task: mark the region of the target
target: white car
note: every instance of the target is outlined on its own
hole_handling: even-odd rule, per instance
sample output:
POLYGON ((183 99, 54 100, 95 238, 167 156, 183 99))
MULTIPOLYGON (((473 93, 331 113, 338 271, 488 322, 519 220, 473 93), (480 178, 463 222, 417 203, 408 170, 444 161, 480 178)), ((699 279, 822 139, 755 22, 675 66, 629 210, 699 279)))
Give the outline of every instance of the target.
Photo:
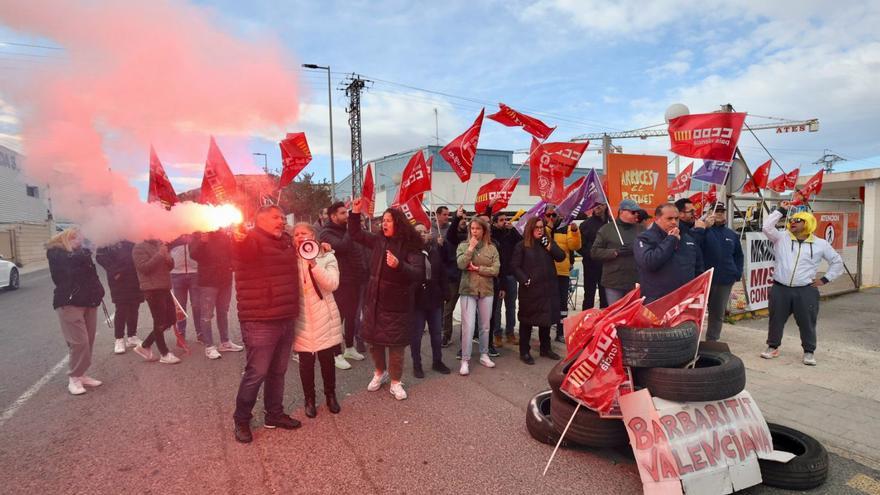
POLYGON ((0 288, 4 288, 8 290, 14 290, 19 287, 20 279, 18 268, 11 262, 0 257, 0 288))

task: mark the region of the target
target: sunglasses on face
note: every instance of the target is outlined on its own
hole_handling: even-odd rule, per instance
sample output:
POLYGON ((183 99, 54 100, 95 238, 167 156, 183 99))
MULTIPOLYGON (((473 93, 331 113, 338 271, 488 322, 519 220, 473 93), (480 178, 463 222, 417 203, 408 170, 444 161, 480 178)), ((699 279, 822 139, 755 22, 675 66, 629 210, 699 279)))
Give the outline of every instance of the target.
POLYGON ((790 218, 789 223, 793 224, 798 223, 804 223, 804 220, 802 219, 791 219, 790 218))

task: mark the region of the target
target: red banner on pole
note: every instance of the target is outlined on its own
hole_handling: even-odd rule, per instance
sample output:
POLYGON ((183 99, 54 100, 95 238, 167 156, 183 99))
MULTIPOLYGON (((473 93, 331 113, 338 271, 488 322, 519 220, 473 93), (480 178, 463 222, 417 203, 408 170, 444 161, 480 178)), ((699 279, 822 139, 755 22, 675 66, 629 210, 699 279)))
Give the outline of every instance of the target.
POLYGON ((492 114, 486 117, 504 125, 510 127, 521 127, 527 132, 539 139, 544 140, 554 131, 555 127, 551 128, 541 121, 535 118, 519 112, 502 103, 499 103, 499 112, 492 114))
POLYGON ((416 198, 412 198, 407 202, 400 205, 399 208, 413 225, 420 223, 430 230, 431 226, 431 221, 424 209, 420 201, 416 198))
POLYGON ((362 203, 364 203, 363 211, 366 211, 368 217, 372 218, 375 210, 375 188, 372 167, 372 162, 367 164, 362 189, 362 203))
POLYGON ((408 202, 411 198, 416 197, 420 198, 423 193, 431 190, 431 172, 424 158, 421 148, 411 158, 405 167, 401 175, 401 183, 396 197, 392 205, 395 206, 408 202))
POLYGON ((148 195, 148 202, 159 202, 167 209, 169 209, 178 202, 178 198, 168 177, 152 145, 150 148, 150 165, 148 195))
POLYGON ((795 192, 792 200, 792 204, 800 204, 809 200, 812 195, 820 193, 823 185, 824 169, 820 169, 816 174, 807 181, 805 185, 795 192))
POLYGON ((691 181, 691 177, 693 173, 693 161, 688 166, 677 175, 669 186, 667 192, 669 196, 672 196, 683 193, 690 189, 691 181))
POLYGON ((236 192, 236 180, 212 135, 210 141, 208 155, 204 172, 199 202, 206 204, 221 204, 233 202, 236 192))
POLYGON ((788 190, 794 189, 799 175, 799 167, 786 174, 783 174, 775 178, 768 183, 767 188, 776 192, 782 193, 788 190))
POLYGON ((742 113, 735 113, 722 112, 718 113, 687 115, 669 121, 668 131, 670 138, 670 150, 674 153, 687 157, 728 162, 732 160, 735 151, 746 114, 742 113))
POLYGON ((283 167, 282 173, 279 184, 280 189, 284 187, 294 180, 294 179, 307 165, 311 161, 312 157, 304 132, 288 133, 285 138, 279 143, 281 152, 283 167))
POLYGON ((476 152, 484 114, 484 108, 470 128, 451 142, 440 151, 440 155, 450 166, 458 176, 461 182, 467 182, 470 178, 476 152))
POLYGON ((477 193, 475 201, 475 210, 478 214, 484 212, 488 206, 490 202, 495 201, 492 205, 492 214, 496 213, 506 208, 517 184, 518 185, 519 177, 510 179, 503 179, 497 178, 492 180, 480 187, 477 193))
POLYGON ((743 193, 755 193, 763 189, 767 188, 767 186, 770 170, 772 160, 768 160, 754 171, 751 180, 747 181, 742 190, 743 193))

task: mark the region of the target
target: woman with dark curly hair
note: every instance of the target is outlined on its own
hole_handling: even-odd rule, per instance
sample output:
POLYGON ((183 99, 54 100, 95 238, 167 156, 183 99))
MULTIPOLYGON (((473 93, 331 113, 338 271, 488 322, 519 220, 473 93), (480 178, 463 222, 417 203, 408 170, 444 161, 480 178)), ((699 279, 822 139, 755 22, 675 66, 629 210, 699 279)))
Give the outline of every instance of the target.
POLYGON ((424 257, 420 252, 423 245, 421 237, 400 210, 388 209, 382 215, 381 234, 374 234, 363 230, 361 226, 361 211, 362 199, 354 199, 352 211, 348 221, 348 230, 352 239, 371 248, 370 275, 364 298, 362 330, 362 338, 370 347, 370 352, 376 368, 372 379, 367 387, 368 391, 376 391, 391 377, 390 393, 398 400, 406 399, 407 395, 401 382, 405 348, 409 343, 414 304, 415 285, 425 277, 424 257), (388 357, 386 362, 386 348, 388 357))

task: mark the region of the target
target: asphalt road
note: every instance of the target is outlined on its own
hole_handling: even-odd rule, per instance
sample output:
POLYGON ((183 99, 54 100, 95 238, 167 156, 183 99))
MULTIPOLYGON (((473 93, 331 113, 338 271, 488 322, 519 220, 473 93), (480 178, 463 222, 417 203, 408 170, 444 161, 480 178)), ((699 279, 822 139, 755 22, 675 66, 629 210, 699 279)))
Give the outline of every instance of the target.
MULTIPOLYGON (((0 429, 0 493, 463 493, 642 493, 635 463, 625 450, 561 450, 545 478, 540 473, 553 448, 532 440, 524 428, 525 405, 534 393, 546 388, 546 374, 553 362, 542 358, 531 368, 517 361, 515 351, 505 347, 494 370, 476 366, 470 378, 429 372, 425 380, 412 378, 408 358, 404 379, 411 398, 399 403, 388 394, 387 386, 374 394, 364 390, 371 373, 369 362, 355 363, 353 370, 336 372, 343 413, 333 416, 320 406, 317 419, 305 419, 301 407, 301 388, 295 363, 288 371, 285 404, 305 425, 297 431, 263 430, 260 402, 255 411, 255 443, 243 446, 234 441, 231 429, 234 397, 244 361, 243 353, 226 354, 218 361, 207 361, 196 343, 191 344, 195 352, 176 367, 144 362, 135 354, 113 355, 113 333, 100 321, 91 374, 106 384, 75 398, 66 391, 66 366, 57 367, 67 354, 51 304, 52 285, 46 270, 24 276, 20 291, 0 293, 0 409, 4 410, 0 429)), ((814 493, 865 494, 880 473, 833 455, 831 480, 814 493)), ((759 486, 743 492, 751 494, 792 493, 759 486)), ((151 321, 143 305, 139 335, 144 336, 151 321)), ((455 369, 454 347, 445 350, 445 362, 455 369)), ((233 334, 238 341, 239 329, 233 317, 233 334)))

